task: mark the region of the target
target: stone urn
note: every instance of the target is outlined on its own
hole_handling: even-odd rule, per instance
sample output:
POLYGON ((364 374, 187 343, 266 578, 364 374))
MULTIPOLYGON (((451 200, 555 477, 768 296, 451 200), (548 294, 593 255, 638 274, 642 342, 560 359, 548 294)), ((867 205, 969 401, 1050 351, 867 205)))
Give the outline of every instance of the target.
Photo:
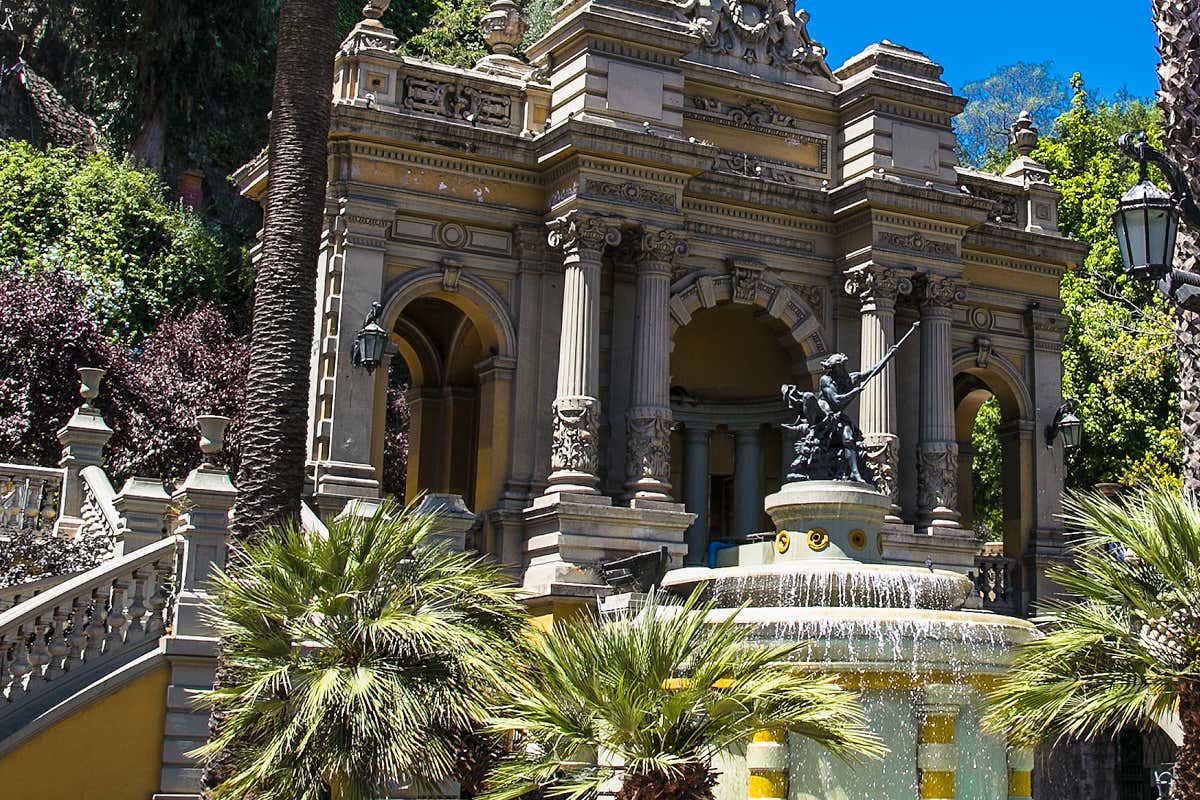
POLYGON ((200 429, 199 446, 206 460, 210 460, 224 449, 224 439, 227 427, 230 421, 229 417, 217 415, 199 415, 195 418, 200 429))
POLYGON ((80 377, 80 396, 89 404, 98 397, 99 392, 102 379, 106 373, 105 369, 93 367, 81 367, 77 370, 80 377))

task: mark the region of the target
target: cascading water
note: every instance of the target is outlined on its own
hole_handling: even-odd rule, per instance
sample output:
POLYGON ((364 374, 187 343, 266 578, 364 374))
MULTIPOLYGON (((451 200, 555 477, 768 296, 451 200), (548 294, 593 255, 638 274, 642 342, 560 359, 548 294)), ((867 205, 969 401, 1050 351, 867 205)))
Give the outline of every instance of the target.
POLYGON ((717 605, 712 615, 719 620, 737 612, 737 623, 751 627, 751 639, 765 644, 802 642, 795 659, 800 667, 836 673, 846 687, 860 690, 865 711, 891 752, 882 762, 847 766, 798 736, 783 744, 752 745, 744 757, 731 756, 718 766, 723 774, 717 788, 718 800, 746 800, 775 800, 913 800, 917 798, 963 798, 967 800, 1017 800, 1009 789, 1024 782, 1012 779, 1006 744, 982 732, 978 723, 982 691, 1008 666, 1014 646, 1037 634, 1026 621, 962 608, 975 587, 964 575, 944 570, 882 563, 880 524, 891 502, 868 485, 839 481, 790 483, 764 503, 777 528, 775 540, 752 542, 720 551, 714 567, 677 569, 666 576, 663 587, 684 596, 698 590, 717 605))

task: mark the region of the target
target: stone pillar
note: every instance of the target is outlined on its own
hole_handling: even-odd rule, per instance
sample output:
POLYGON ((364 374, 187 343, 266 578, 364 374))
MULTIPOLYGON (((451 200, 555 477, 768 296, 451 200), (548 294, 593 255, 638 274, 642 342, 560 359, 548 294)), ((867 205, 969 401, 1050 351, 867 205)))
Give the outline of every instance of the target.
POLYGON ((748 789, 748 800, 787 800, 789 795, 788 776, 789 751, 786 731, 782 730, 756 731, 747 749, 746 757, 749 770, 748 789))
POLYGON ((923 800, 952 800, 955 796, 955 777, 957 761, 957 754, 954 742, 956 722, 960 703, 958 687, 941 684, 933 684, 926 687, 924 698, 920 701, 917 709, 919 726, 917 761, 919 780, 919 797, 923 800))
MULTIPOLYGON (((898 472, 899 438, 895 364, 890 362, 877 377, 866 385, 859 399, 859 425, 870 453, 878 489, 892 499, 892 508, 885 521, 898 523, 902 521, 900 516, 898 472)), ((912 280, 893 269, 869 264, 848 272, 845 288, 848 293, 858 298, 861 304, 860 368, 864 370, 878 362, 895 342, 895 305, 898 294, 909 294, 912 290, 912 280)))
POLYGON ((62 448, 59 466, 66 468, 61 493, 61 506, 58 528, 61 533, 72 534, 79 530, 83 496, 80 473, 86 466, 101 466, 103 459, 103 449, 113 432, 93 403, 97 396, 105 370, 87 367, 78 369, 81 379, 80 393, 84 400, 65 425, 56 433, 62 448))
POLYGON ((688 548, 685 566, 706 566, 709 529, 708 517, 709 485, 709 444, 711 429, 688 422, 683 431, 685 449, 684 454, 683 496, 686 511, 697 516, 688 529, 685 538, 688 548))
POLYGON ((1034 751, 1030 748, 1009 746, 1007 750, 1008 780, 1008 800, 1032 800, 1032 773, 1034 757, 1034 751))
POLYGON ((920 331, 921 349, 918 467, 918 526, 926 530, 937 527, 958 527, 957 496, 958 469, 954 409, 952 354, 952 307, 955 302, 965 299, 959 281, 936 275, 928 274, 921 277, 918 292, 921 327, 920 331))
POLYGON ((171 499, 163 487, 162 482, 157 479, 130 477, 114 499, 113 504, 120 518, 120 525, 114 555, 118 556, 128 554, 163 538, 164 518, 171 499))
POLYGON ((967 527, 974 528, 973 481, 973 461, 978 449, 969 442, 957 442, 958 458, 958 470, 957 485, 958 507, 961 517, 961 523, 967 527))
POLYGON ((672 420, 669 398, 670 319, 668 306, 673 261, 687 252, 686 242, 674 231, 647 229, 641 240, 637 261, 636 304, 632 367, 630 379, 630 406, 626 416, 626 493, 631 497, 670 502, 670 436, 672 420))
POLYGON ((599 315, 601 260, 605 247, 620 244, 620 232, 614 220, 573 212, 552 222, 549 243, 564 252, 563 302, 557 390, 553 408, 553 437, 549 483, 545 494, 598 494, 599 352, 599 315))
POLYGON ((509 460, 509 435, 512 425, 512 398, 516 359, 504 356, 492 356, 476 365, 480 384, 478 404, 478 438, 475 471, 475 508, 490 509, 498 505, 508 476, 509 460))
POLYGON ((756 425, 752 427, 735 429, 734 478, 734 536, 744 536, 759 531, 763 505, 762 486, 762 440, 760 427, 756 425))

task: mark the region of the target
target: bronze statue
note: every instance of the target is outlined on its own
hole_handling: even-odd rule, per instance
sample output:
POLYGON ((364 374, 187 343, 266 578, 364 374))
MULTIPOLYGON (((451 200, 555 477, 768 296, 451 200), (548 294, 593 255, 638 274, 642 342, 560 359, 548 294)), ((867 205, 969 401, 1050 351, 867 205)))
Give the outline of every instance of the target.
POLYGON ((875 485, 874 476, 863 446, 863 435, 845 411, 871 379, 878 375, 907 339, 916 331, 920 323, 916 322, 904 336, 885 353, 878 363, 865 372, 849 372, 846 366, 848 358, 842 353, 833 354, 820 363, 825 371, 820 379, 817 392, 804 391, 798 386, 788 384, 781 387, 783 398, 789 409, 799 412, 795 422, 783 426, 796 433, 795 458, 786 477, 787 481, 830 480, 853 481, 875 485))

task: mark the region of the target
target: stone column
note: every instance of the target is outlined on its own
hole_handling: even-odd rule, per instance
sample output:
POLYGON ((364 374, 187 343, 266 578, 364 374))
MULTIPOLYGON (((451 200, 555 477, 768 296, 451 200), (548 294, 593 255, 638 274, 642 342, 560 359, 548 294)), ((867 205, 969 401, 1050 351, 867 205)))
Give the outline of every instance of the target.
POLYGON ((968 527, 974 527, 973 468, 973 460, 978 451, 976 447, 969 442, 957 442, 958 458, 958 482, 957 487, 958 503, 957 507, 961 516, 961 522, 968 527))
MULTIPOLYGON (((892 507, 886 521, 898 523, 902 521, 900 517, 898 471, 899 437, 895 364, 890 362, 875 379, 866 385, 859 399, 859 425, 870 453, 878 489, 892 499, 892 507)), ((893 269, 869 264, 848 272, 845 288, 848 293, 858 298, 861 304, 860 369, 868 369, 882 358, 895 342, 895 305, 898 294, 909 294, 912 290, 912 280, 893 269)))
POLYGON ((940 684, 933 684, 928 686, 917 708, 919 727, 917 762, 919 781, 919 797, 923 800, 952 800, 956 797, 955 786, 957 754, 954 742, 957 717, 960 703, 958 687, 940 684))
POLYGON ((606 246, 614 246, 620 242, 620 230, 613 220, 572 212, 552 222, 549 244, 564 252, 563 303, 556 398, 553 404, 553 434, 548 495, 569 493, 598 495, 599 351, 599 314, 601 259, 606 246))
POLYGON ((1008 778, 1008 800, 1032 800, 1032 773, 1034 757, 1034 751, 1030 748, 1009 746, 1007 750, 1008 778))
POLYGON ((918 292, 921 326, 920 332, 921 350, 918 465, 918 526, 926 530, 936 527, 958 527, 957 496, 957 446, 955 429, 952 360, 952 306, 965 297, 959 281, 931 274, 921 276, 918 292))
POLYGON ((696 518, 688 529, 685 538, 688 548, 685 566, 707 566, 709 478, 709 444, 711 429, 688 422, 683 431, 685 449, 684 458, 683 494, 686 512, 696 514, 696 518))
POLYGON ((788 787, 788 765, 789 755, 786 731, 782 730, 756 731, 747 749, 746 758, 749 771, 748 786, 748 800, 785 800, 789 797, 788 787))
POLYGON ((630 405, 626 417, 626 494, 631 497, 670 502, 670 436, 672 420, 669 398, 670 319, 668 306, 673 261, 687 252, 686 242, 675 231, 647 229, 642 237, 637 258, 636 308, 631 377, 630 405))
POLYGON ((756 532, 760 526, 763 499, 761 489, 762 475, 761 431, 759 426, 735 429, 734 478, 734 536, 743 536, 756 532))

